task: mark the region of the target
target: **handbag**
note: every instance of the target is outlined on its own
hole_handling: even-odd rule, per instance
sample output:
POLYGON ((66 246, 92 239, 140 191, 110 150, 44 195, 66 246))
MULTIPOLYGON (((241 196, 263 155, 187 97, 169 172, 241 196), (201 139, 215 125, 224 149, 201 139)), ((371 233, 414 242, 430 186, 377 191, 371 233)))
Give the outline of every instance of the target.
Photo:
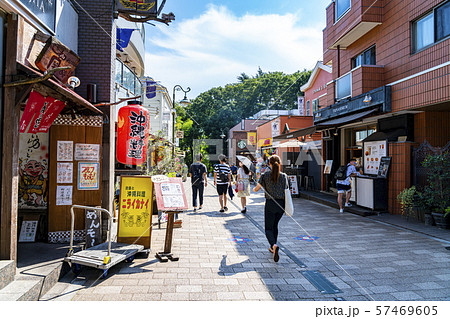
POLYGON ((288 180, 286 174, 286 187, 284 191, 285 191, 285 210, 284 208, 286 215, 292 217, 294 212, 294 207, 288 180))
POLYGON ((244 182, 240 181, 238 181, 237 184, 237 190, 240 191, 244 191, 245 187, 244 182))

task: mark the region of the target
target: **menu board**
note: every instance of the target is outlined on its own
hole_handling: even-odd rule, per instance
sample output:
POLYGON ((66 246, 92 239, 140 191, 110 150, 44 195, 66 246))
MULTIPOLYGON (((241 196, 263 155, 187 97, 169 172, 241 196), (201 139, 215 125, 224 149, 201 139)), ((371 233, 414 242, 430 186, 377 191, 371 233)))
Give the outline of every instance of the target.
POLYGON ((381 160, 378 172, 378 177, 386 178, 388 174, 391 161, 391 157, 382 157, 381 160))
POLYGON ((377 175, 379 169, 381 158, 387 155, 387 141, 386 140, 382 141, 364 142, 364 174, 371 175, 377 175))
POLYGON ((158 209, 160 211, 180 211, 187 210, 188 206, 183 185, 181 178, 167 178, 169 179, 159 181, 153 180, 155 187, 156 196, 158 209))
POLYGON ((297 176, 295 175, 289 175, 288 178, 290 179, 290 183, 291 185, 290 190, 292 195, 298 195, 299 193, 297 180, 297 176))

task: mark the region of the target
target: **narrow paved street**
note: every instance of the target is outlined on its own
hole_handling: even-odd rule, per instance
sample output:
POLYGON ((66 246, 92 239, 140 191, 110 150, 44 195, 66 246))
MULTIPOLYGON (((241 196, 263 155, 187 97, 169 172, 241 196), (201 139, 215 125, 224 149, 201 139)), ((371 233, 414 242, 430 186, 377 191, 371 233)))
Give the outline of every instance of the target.
MULTIPOLYGON (((204 208, 196 212, 189 211, 182 215, 183 226, 174 230, 173 252, 181 258, 178 262, 160 263, 153 255, 164 247, 165 225, 154 226, 152 237, 152 252, 148 258, 137 258, 131 263, 122 263, 112 268, 107 278, 101 279, 99 270, 85 268, 77 278, 70 273, 40 300, 208 300, 348 300, 357 301, 380 300, 450 300, 450 253, 445 248, 447 244, 411 231, 403 230, 376 222, 370 219, 347 213, 341 214, 336 210, 304 199, 295 199, 295 218, 284 216, 281 220, 279 242, 281 247, 280 262, 273 262, 263 230, 263 216, 264 198, 262 192, 251 195, 246 216, 240 213, 240 199, 236 197, 228 204, 229 212, 219 213, 217 196, 211 182, 206 191, 204 208), (323 279, 322 284, 332 283, 328 288, 338 288, 337 292, 323 293, 307 279, 311 276, 317 279, 323 279)), ((191 204, 191 191, 188 183, 185 183, 186 194, 191 204)))

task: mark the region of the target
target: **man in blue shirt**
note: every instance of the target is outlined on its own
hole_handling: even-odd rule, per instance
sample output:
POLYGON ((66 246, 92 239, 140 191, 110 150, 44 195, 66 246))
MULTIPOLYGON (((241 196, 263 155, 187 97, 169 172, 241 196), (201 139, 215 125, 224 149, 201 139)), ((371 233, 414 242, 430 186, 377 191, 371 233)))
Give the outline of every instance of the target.
POLYGON ((361 176, 361 175, 358 171, 357 173, 356 167, 357 163, 355 159, 351 159, 349 164, 347 166, 346 178, 342 180, 338 180, 336 181, 336 185, 338 192, 338 201, 340 209, 340 213, 344 212, 342 203, 343 201, 343 196, 345 192, 346 194, 346 198, 345 207, 350 207, 352 206, 349 202, 351 195, 351 186, 350 177, 361 176))

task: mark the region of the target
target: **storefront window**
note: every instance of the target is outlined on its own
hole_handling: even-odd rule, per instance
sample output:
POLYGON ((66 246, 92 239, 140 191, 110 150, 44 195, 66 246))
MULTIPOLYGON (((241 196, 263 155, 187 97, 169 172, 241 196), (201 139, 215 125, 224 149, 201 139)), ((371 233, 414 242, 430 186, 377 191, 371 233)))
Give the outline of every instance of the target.
POLYGON ((347 163, 351 158, 355 158, 358 162, 358 163, 362 163, 363 151, 363 140, 375 132, 376 132, 376 125, 369 125, 371 126, 357 127, 359 128, 347 129, 345 132, 345 159, 347 163))
POLYGON ((142 84, 138 78, 135 78, 135 95, 141 95, 142 91, 142 84))
POLYGON ((133 92, 134 92, 134 76, 133 72, 125 66, 123 68, 123 86, 127 89, 133 92))
POLYGON ((122 63, 121 61, 116 59, 115 63, 116 65, 115 82, 120 84, 121 85, 123 84, 122 79, 122 63))

